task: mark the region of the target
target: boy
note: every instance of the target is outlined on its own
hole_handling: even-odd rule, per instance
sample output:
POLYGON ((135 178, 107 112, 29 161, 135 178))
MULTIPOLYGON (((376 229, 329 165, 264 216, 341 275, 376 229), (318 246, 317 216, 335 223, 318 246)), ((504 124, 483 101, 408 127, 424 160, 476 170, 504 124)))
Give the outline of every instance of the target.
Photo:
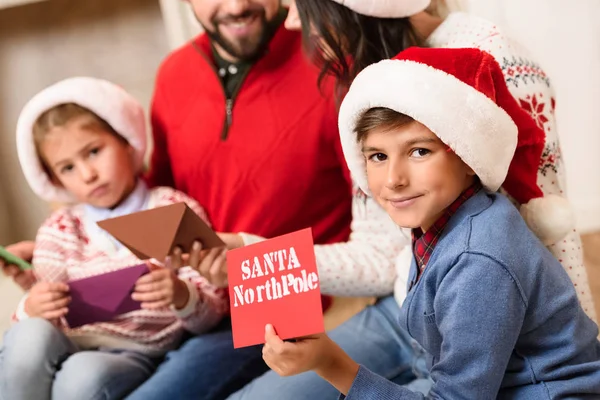
POLYGON ((140 178, 146 146, 145 118, 141 105, 122 89, 106 81, 81 77, 61 81, 40 92, 25 106, 18 121, 17 134, 18 154, 24 174, 33 191, 46 201, 77 203, 54 212, 38 231, 33 262, 38 281, 21 303, 15 315, 16 324, 6 333, 0 355, 0 399, 78 399, 95 398, 100 394, 111 399, 122 399, 151 375, 164 354, 178 346, 185 330, 200 334, 215 326, 228 309, 227 293, 210 285, 193 270, 186 268, 175 271, 149 264, 150 272, 137 281, 132 298, 140 302, 142 309, 121 315, 114 321, 90 324, 71 329, 64 320, 69 308, 69 281, 89 277, 139 264, 139 259, 96 225, 97 221, 147 209, 184 201, 200 216, 206 220, 204 212, 196 202, 182 193, 165 187, 149 190, 140 178))
MULTIPOLYGON (((340 130, 345 156, 362 189, 371 194, 399 226, 413 229, 413 258, 408 294, 397 321, 428 353, 428 372, 433 383, 427 398, 490 399, 494 398, 549 399, 600 395, 600 346, 597 326, 584 314, 566 272, 529 228, 541 237, 558 234, 566 204, 559 198, 544 196, 535 183, 536 170, 545 135, 510 95, 497 62, 488 54, 475 49, 411 49, 367 68, 357 77, 343 103, 340 114, 340 130), (513 204, 503 195, 496 192, 502 185, 520 205, 521 216, 513 204)), ((359 366, 323 334, 293 342, 281 342, 271 325, 266 327, 264 359, 276 372, 288 376, 312 369, 350 399, 419 399, 425 395, 397 385, 359 366)))

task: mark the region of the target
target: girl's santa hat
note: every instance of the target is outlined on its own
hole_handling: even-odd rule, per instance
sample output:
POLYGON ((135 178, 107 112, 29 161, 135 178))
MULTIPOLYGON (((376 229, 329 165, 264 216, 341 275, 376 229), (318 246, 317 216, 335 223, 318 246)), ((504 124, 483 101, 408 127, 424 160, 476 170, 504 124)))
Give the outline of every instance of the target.
POLYGON ((457 154, 476 173, 484 187, 495 192, 501 187, 520 204, 520 212, 532 231, 546 244, 551 244, 563 238, 574 227, 574 216, 567 200, 557 195, 545 195, 537 185, 538 167, 544 146, 545 135, 529 114, 520 107, 508 90, 500 67, 491 55, 476 49, 410 48, 399 54, 396 58, 371 65, 361 72, 354 81, 341 106, 339 118, 340 133, 344 154, 350 169, 362 190, 368 194, 365 160, 356 139, 355 129, 357 121, 365 111, 377 107, 385 107, 407 115, 426 126, 457 154))
POLYGON ((137 100, 121 88, 107 81, 88 77, 76 77, 61 81, 45 89, 32 98, 24 107, 18 119, 16 136, 18 155, 23 172, 27 181, 34 192, 44 200, 53 202, 70 203, 75 201, 72 195, 64 189, 53 184, 42 166, 37 153, 33 137, 33 127, 38 118, 45 112, 56 106, 68 103, 74 103, 89 110, 105 121, 134 148, 136 168, 142 171, 147 142, 144 110, 137 100))
POLYGON ((360 14, 373 17, 384 18, 402 18, 414 15, 426 9, 429 5, 431 0, 332 0, 360 14))

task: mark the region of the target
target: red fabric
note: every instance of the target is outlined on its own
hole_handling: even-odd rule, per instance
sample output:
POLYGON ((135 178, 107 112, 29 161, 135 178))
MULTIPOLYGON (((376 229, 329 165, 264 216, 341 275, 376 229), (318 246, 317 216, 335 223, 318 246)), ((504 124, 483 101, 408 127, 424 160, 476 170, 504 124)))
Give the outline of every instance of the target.
POLYGON ((463 204, 477 193, 483 186, 478 182, 467 189, 454 201, 424 234, 420 228, 412 230, 413 251, 418 270, 418 279, 426 267, 426 266, 432 254, 439 239, 450 219, 463 204))
MULTIPOLYGON (((312 226, 316 244, 348 240, 351 217, 351 180, 341 151, 334 104, 331 98, 323 98, 317 86, 318 70, 306 61, 302 51, 300 34, 280 28, 271 42, 269 52, 252 67, 235 102, 231 127, 226 140, 221 139, 225 116, 225 94, 213 66, 208 38, 203 34, 195 40, 202 54, 190 44, 172 54, 160 67, 152 109, 152 122, 155 145, 148 181, 152 185, 171 185, 198 200, 205 209, 216 231, 251 233, 271 237, 312 226)), ((330 85, 322 92, 332 93, 330 85)))
POLYGON ((542 156, 545 140, 545 133, 537 124, 530 114, 520 106, 508 89, 501 69, 496 60, 489 54, 476 49, 458 49, 437 48, 433 49, 411 48, 398 54, 394 59, 415 61, 429 65, 436 69, 444 71, 481 92, 493 101, 509 115, 518 127, 518 138, 517 149, 509 167, 507 176, 502 186, 514 199, 523 204, 534 198, 543 197, 543 193, 537 185, 537 174, 539 164, 542 160, 542 156))
MULTIPOLYGON (((287 31, 282 26, 272 39, 268 53, 252 67, 235 101, 227 139, 221 139, 226 113, 224 90, 214 69, 208 38, 204 35, 170 55, 159 70, 151 113, 154 142, 154 148, 147 180, 150 186, 167 185, 187 193, 204 207, 215 230, 223 232, 247 232, 269 238, 312 226, 315 243, 319 244, 346 241, 350 233, 352 189, 350 175, 342 153, 337 125, 337 115, 332 97, 323 97, 317 85, 318 71, 304 56, 300 33, 287 31)), ((333 95, 333 81, 326 83, 322 93, 333 95)))

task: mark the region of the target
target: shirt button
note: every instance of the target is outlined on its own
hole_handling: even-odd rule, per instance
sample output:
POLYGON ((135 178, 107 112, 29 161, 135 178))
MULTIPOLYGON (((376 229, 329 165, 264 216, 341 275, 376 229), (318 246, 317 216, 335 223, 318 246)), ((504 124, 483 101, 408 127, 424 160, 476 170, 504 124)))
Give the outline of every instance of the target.
POLYGON ((237 67, 234 65, 230 65, 228 68, 229 73, 233 75, 237 73, 238 71, 237 67))

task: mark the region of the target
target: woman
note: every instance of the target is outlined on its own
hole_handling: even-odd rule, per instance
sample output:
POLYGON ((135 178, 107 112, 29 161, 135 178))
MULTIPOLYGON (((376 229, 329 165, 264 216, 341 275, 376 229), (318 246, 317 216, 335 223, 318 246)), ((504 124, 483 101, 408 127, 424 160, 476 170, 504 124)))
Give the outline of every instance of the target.
MULTIPOLYGON (((462 13, 454 13, 443 19, 425 11, 430 4, 429 0, 298 0, 291 6, 286 25, 289 29, 302 29, 308 50, 322 70, 322 78, 331 73, 337 80, 338 93, 342 95, 357 74, 369 64, 394 56, 409 46, 446 47, 476 47, 491 53, 501 66, 511 93, 546 132, 546 146, 539 164, 538 183, 545 194, 562 194, 563 174, 553 112, 554 102, 552 89, 544 72, 520 46, 507 37, 491 22, 462 13)), ((405 296, 410 257, 409 241, 400 237, 372 200, 356 189, 354 204, 353 235, 348 243, 315 247, 323 293, 344 296, 387 295, 385 282, 395 275, 394 296, 382 299, 374 307, 369 307, 330 333, 331 338, 358 363, 401 385, 420 377, 424 370, 424 360, 421 348, 404 333, 395 328, 394 319, 405 296), (396 274, 389 253, 390 248, 397 254, 406 249, 396 261, 396 274), (376 239, 388 237, 384 243, 376 239), (397 234, 390 243, 392 233, 397 234)), ((230 398, 237 399, 285 398, 292 399, 336 398, 338 392, 311 372, 288 378, 281 378, 270 371, 230 398)), ((577 293, 585 311, 593 320, 595 316, 581 253, 579 235, 573 230, 556 242, 554 238, 543 238, 551 251, 559 260, 578 289, 577 293)), ((427 392, 428 381, 416 380, 411 388, 427 392)), ((245 245, 260 239, 242 234, 245 245)))

